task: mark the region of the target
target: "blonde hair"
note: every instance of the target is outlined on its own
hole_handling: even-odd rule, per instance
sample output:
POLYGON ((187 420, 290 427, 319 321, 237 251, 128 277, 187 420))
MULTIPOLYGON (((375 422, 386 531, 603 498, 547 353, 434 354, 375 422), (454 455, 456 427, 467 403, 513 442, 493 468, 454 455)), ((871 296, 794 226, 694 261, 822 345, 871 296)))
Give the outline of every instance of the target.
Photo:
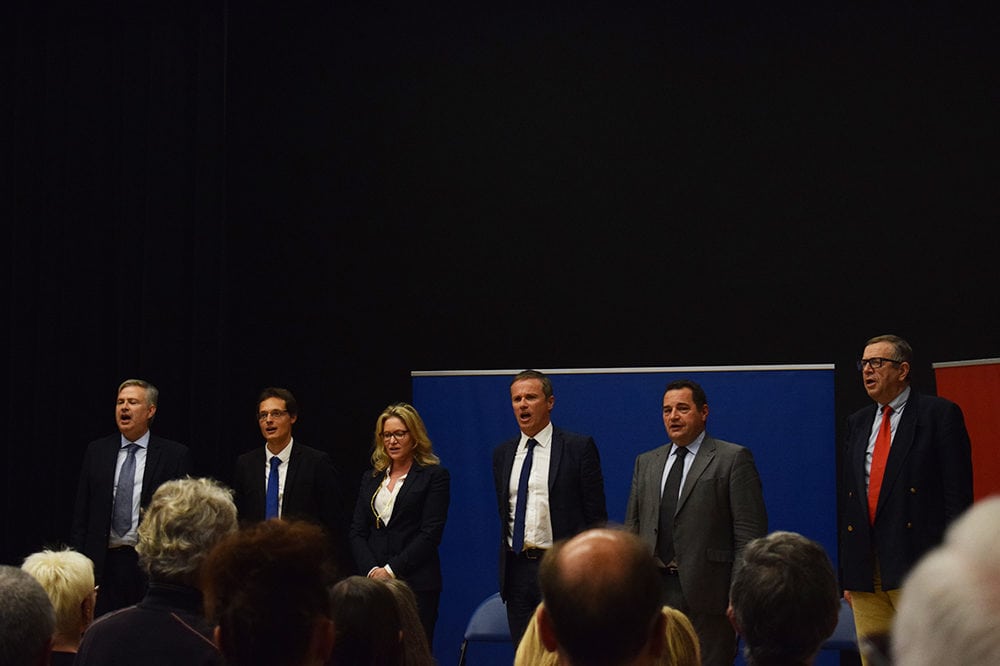
MULTIPOLYGON (((689 618, 681 611, 669 606, 662 606, 662 613, 665 618, 665 649, 659 661, 659 666, 701 666, 700 643, 696 632, 689 618)), ((560 663, 557 652, 549 652, 542 643, 537 626, 537 613, 542 604, 538 605, 516 650, 513 666, 556 666, 560 663)))
POLYGON ((373 450, 371 461, 376 475, 388 469, 391 461, 387 453, 382 435, 385 421, 389 418, 396 417, 404 423, 415 443, 414 450, 414 460, 422 466, 435 465, 440 464, 440 459, 433 453, 432 444, 423 421, 415 408, 407 403, 400 402, 387 406, 377 418, 374 431, 373 450))
POLYGON ((689 618, 681 611, 669 606, 664 606, 662 610, 666 620, 665 630, 666 640, 666 649, 660 662, 662 666, 701 666, 701 654, 698 636, 689 618))
POLYGON ((558 652, 548 651, 542 642, 538 630, 537 616, 542 604, 538 604, 518 645, 516 651, 513 666, 555 666, 559 664, 558 652))
POLYGON ((234 503, 232 490, 212 478, 189 478, 167 481, 158 488, 144 514, 138 530, 139 539, 137 548, 142 566, 149 574, 151 579, 173 581, 193 585, 197 582, 197 572, 211 548, 225 536, 238 530, 237 511, 234 503))
POLYGON ((30 555, 24 561, 21 568, 38 581, 45 590, 53 606, 56 622, 55 633, 78 642, 80 634, 84 628, 81 613, 81 603, 95 591, 94 565, 90 558, 79 552, 67 548, 57 551, 47 549, 30 555))

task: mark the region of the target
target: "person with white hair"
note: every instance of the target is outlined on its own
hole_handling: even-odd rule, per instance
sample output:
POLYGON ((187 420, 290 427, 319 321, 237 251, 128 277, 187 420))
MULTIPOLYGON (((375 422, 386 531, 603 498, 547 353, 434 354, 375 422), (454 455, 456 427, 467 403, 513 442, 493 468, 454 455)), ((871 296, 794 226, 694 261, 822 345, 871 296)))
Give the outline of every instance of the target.
POLYGON ((97 594, 93 562, 84 554, 68 548, 60 550, 45 550, 31 554, 24 561, 21 568, 37 579, 47 593, 55 612, 55 628, 52 638, 51 666, 72 666, 78 650, 82 634, 93 621, 97 594))
POLYGON ((890 636, 892 663, 904 666, 938 666, 942 664, 962 664, 966 666, 982 666, 1000 664, 1000 633, 997 629, 997 619, 1000 615, 1000 559, 996 556, 1000 547, 1000 494, 976 501, 946 532, 944 542, 921 559, 906 578, 890 636))

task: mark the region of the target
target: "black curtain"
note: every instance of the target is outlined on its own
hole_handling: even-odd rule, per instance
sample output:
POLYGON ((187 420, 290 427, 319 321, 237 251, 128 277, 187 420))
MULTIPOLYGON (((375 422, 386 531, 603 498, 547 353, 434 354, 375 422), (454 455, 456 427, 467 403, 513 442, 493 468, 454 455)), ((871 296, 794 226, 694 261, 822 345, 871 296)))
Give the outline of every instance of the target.
MULTIPOLYGON (((0 213, 7 224, 7 429, 0 504, 0 562, 67 539, 78 467, 88 440, 113 432, 114 389, 124 378, 142 376, 162 390, 155 431, 191 445, 199 473, 228 480, 236 454, 261 443, 252 415, 258 390, 270 384, 289 387, 303 406, 295 436, 332 453, 349 488, 366 464, 374 419, 387 402, 409 399, 410 370, 837 362, 837 416, 845 416, 867 400, 852 365, 868 336, 891 331, 909 338, 918 352, 918 388, 934 391, 931 361, 997 357, 997 50, 993 10, 963 3, 776 3, 582 3, 556 8, 393 6, 383 4, 208 2, 7 2, 2 11, 2 171, 0 213)), ((468 442, 488 457, 492 442, 468 442)))

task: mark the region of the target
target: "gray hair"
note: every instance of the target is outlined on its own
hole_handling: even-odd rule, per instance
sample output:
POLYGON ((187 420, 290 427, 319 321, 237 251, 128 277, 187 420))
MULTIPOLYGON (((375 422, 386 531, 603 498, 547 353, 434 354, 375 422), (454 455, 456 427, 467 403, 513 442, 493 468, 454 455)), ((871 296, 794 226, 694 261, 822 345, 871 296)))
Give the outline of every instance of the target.
POLYGON ((146 392, 147 403, 152 406, 157 406, 159 391, 155 386, 145 380, 132 378, 134 379, 127 379, 120 384, 118 388, 118 393, 128 386, 136 386, 144 389, 146 392))
POLYGON ((40 658, 49 646, 55 626, 55 614, 50 600, 41 584, 27 572, 15 566, 0 565, 0 597, 3 601, 0 605, 0 664, 7 666, 28 666, 39 663, 40 658))
POLYGON ((238 528, 237 515, 232 490, 212 478, 187 478, 165 482, 158 488, 144 514, 138 530, 139 541, 137 547, 141 564, 152 580, 171 581, 195 586, 202 562, 215 544, 238 528))

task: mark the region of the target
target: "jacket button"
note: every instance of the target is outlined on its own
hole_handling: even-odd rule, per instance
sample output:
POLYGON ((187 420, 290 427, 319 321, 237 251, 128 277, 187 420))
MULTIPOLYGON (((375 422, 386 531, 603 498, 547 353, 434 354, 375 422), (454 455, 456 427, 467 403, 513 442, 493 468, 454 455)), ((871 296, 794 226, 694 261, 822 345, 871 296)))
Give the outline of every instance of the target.
POLYGON ((917 494, 917 489, 913 487, 910 488, 910 493, 913 494, 917 494))
POLYGON ((847 527, 847 531, 849 532, 853 532, 854 530, 854 526, 852 525, 848 525, 847 527))

